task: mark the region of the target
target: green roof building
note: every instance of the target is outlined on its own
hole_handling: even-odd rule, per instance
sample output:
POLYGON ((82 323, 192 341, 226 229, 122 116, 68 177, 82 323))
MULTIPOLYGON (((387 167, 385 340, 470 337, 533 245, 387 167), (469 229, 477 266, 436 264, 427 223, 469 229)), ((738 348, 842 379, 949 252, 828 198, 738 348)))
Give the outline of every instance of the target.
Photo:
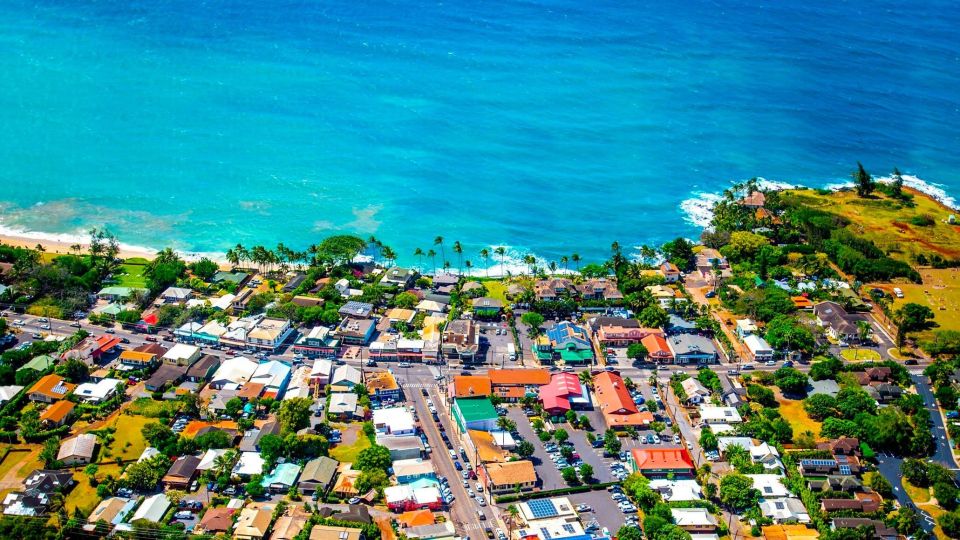
POLYGON ((41 372, 46 370, 55 365, 57 361, 54 357, 47 355, 41 355, 35 357, 18 369, 17 371, 28 369, 32 369, 41 372))
POLYGON ((498 417, 496 410, 488 398, 456 399, 453 406, 453 415, 461 432, 465 432, 469 430, 491 431, 495 430, 498 417))

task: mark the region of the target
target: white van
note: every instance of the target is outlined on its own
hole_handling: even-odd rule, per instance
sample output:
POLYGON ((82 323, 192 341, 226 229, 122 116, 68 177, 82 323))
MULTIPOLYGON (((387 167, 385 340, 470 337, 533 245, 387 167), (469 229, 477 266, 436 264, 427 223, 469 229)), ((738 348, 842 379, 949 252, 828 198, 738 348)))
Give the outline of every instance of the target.
POLYGON ((894 294, 897 298, 904 298, 904 294, 901 288, 896 287, 892 289, 894 294))

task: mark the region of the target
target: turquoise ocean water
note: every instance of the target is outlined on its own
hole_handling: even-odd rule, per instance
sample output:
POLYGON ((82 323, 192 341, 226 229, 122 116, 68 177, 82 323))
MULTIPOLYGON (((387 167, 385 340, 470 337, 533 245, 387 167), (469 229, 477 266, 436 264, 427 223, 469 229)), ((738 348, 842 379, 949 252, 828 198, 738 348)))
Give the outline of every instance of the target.
POLYGON ((302 247, 336 231, 378 236, 410 263, 415 246, 428 249, 436 235, 461 242, 476 266, 480 248, 502 244, 552 261, 576 251, 588 260, 605 258, 612 240, 630 246, 697 234, 696 201, 750 176, 817 186, 844 180, 858 159, 875 173, 886 174, 894 165, 953 194, 960 192, 960 10, 955 2, 824 1, 759 3, 734 0, 723 2, 360 1, 290 2, 135 0, 126 2, 13 0, 0 3, 0 221, 5 229, 75 234, 93 225, 107 225, 127 244, 216 253, 237 242, 302 247))

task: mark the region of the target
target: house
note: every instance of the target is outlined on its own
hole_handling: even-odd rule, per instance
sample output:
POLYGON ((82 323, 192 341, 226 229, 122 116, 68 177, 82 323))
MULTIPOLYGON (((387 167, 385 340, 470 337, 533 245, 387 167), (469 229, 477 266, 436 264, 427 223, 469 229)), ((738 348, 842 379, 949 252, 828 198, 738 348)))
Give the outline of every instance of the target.
POLYGON ((738 446, 748 451, 753 463, 760 464, 768 471, 779 472, 783 467, 778 450, 774 447, 765 442, 756 441, 748 437, 718 437, 718 447, 721 455, 725 455, 728 448, 738 446))
POLYGON ((435 511, 440 510, 443 506, 443 502, 439 490, 435 487, 427 487, 413 488, 409 486, 401 485, 397 486, 391 486, 384 489, 384 495, 388 508, 394 512, 401 512, 419 509, 429 509, 435 511))
POLYGON ((693 363, 702 364, 715 363, 717 360, 717 351, 711 339, 697 334, 678 334, 670 337, 667 341, 676 363, 683 365, 693 363))
POLYGON ((403 323, 408 325, 412 324, 417 312, 413 309, 395 308, 391 308, 383 315, 389 321, 391 325, 399 323, 403 323))
POLYGON ((289 462, 277 464, 271 473, 263 476, 261 483, 268 493, 277 494, 286 494, 296 483, 301 471, 301 467, 295 463, 289 462))
POLYGON ((703 423, 708 425, 737 424, 741 423, 743 419, 735 407, 725 407, 702 405, 699 410, 700 418, 703 423))
POLYGON ((89 515, 86 522, 90 524, 95 524, 101 521, 114 525, 121 523, 132 508, 136 502, 126 498, 116 497, 108 497, 100 502, 89 515))
POLYGON ((487 297, 480 297, 472 300, 471 304, 474 315, 477 318, 486 318, 486 319, 499 317, 503 307, 503 302, 499 299, 487 297))
POLYGON ((233 272, 219 271, 211 278, 210 282, 214 284, 229 283, 233 284, 238 289, 242 287, 249 279, 251 275, 243 272, 235 271, 233 272))
POLYGON ((46 403, 51 403, 63 399, 75 389, 76 385, 65 382, 63 378, 58 375, 52 374, 48 374, 38 380, 28 391, 28 400, 46 403))
POLYGON ((716 519, 706 508, 671 508, 671 512, 673 517, 674 522, 677 526, 691 534, 709 534, 715 532, 718 524, 716 519))
POLYGON ((238 450, 242 452, 259 452, 260 448, 259 444, 261 439, 267 435, 280 435, 281 429, 279 422, 273 420, 269 420, 261 425, 259 428, 253 427, 245 433, 238 446, 238 450))
POLYGON ((428 510, 416 510, 414 511, 405 512, 396 518, 396 521, 402 529, 436 524, 436 521, 433 513, 428 510))
POLYGON ((294 330, 290 321, 285 319, 266 317, 258 322, 247 334, 247 345, 263 350, 274 352, 293 334, 294 330))
POLYGON ((884 366, 872 367, 860 372, 853 372, 860 385, 866 386, 871 384, 889 382, 892 376, 892 372, 891 368, 884 366))
POLYGON ((352 392, 337 392, 330 395, 330 403, 327 413, 331 418, 346 421, 364 417, 364 412, 363 407, 358 405, 358 398, 356 394, 352 392))
POLYGON ((736 335, 741 340, 747 336, 756 334, 758 331, 758 327, 755 322, 750 319, 741 319, 736 321, 736 335))
POLYGON ((743 342, 748 352, 749 357, 754 361, 761 362, 772 360, 774 355, 774 350, 763 338, 755 334, 751 334, 743 338, 743 342))
POLYGON ((861 470, 861 465, 857 456, 837 455, 835 454, 833 458, 827 459, 818 459, 812 458, 800 460, 798 466, 801 473, 805 476, 815 476, 838 475, 842 476, 855 475, 859 474, 861 470))
POLYGON ((291 374, 291 367, 285 363, 275 360, 270 360, 259 364, 249 380, 250 383, 263 385, 263 391, 262 395, 276 399, 282 399, 284 393, 290 380, 291 374))
POLYGON ((380 371, 378 372, 368 372, 366 376, 366 387, 370 396, 381 401, 399 401, 401 394, 400 387, 394 375, 388 371, 380 371))
POLYGON ((341 365, 336 368, 330 377, 329 384, 334 391, 352 391, 355 385, 361 384, 361 374, 359 370, 352 366, 348 365, 341 365))
POLYGON ((539 388, 539 398, 545 411, 552 417, 564 416, 567 411, 577 409, 587 409, 592 408, 589 391, 576 374, 572 373, 557 373, 552 376, 549 383, 539 388))
POLYGON ((222 389, 237 390, 249 380, 258 367, 258 363, 245 357, 235 357, 224 360, 220 366, 214 373, 210 380, 209 387, 216 389, 222 389))
POLYGON ((306 275, 301 272, 295 272, 285 284, 282 288, 282 292, 287 294, 292 293, 300 287, 304 283, 306 279, 306 275))
POLYGON ((664 285, 649 285, 646 289, 662 309, 668 310, 672 310, 676 303, 681 302, 686 302, 686 299, 680 291, 664 285))
POLYGON ((861 498, 848 499, 826 498, 821 500, 821 511, 825 513, 838 512, 853 512, 872 513, 880 511, 882 507, 882 499, 877 493, 857 493, 861 498))
POLYGON ((57 364, 57 359, 49 355, 40 355, 34 357, 28 362, 16 370, 18 372, 30 369, 40 372, 43 372, 51 368, 57 364))
POLYGON ((666 283, 674 283, 679 281, 681 276, 679 268, 671 262, 663 262, 659 268, 659 273, 663 276, 666 283))
POLYGON ((247 306, 254 296, 254 289, 247 288, 242 290, 233 297, 230 307, 235 314, 241 314, 245 311, 247 306))
POLYGON ((66 465, 72 465, 89 463, 92 461, 94 452, 97 444, 97 439, 96 435, 89 433, 84 433, 64 440, 60 448, 56 459, 66 465))
POLYGON ((701 488, 696 480, 685 479, 679 480, 661 479, 649 480, 649 488, 660 494, 661 498, 667 502, 678 502, 699 500, 703 498, 701 488))
POLYGON ((204 355, 190 366, 186 372, 185 377, 187 381, 198 383, 203 383, 209 381, 221 364, 220 357, 212 355, 204 355))
POLYGON ((629 427, 642 428, 654 421, 653 414, 648 411, 641 411, 630 395, 621 376, 617 373, 604 371, 594 376, 593 380, 597 406, 599 407, 608 428, 617 430, 629 427))
POLYGON ((188 366, 200 358, 201 352, 201 348, 192 345, 181 343, 177 343, 161 358, 165 362, 180 365, 184 365, 188 366))
POLYGON ((569 321, 562 321, 547 329, 545 335, 539 337, 532 350, 542 363, 552 363, 557 360, 563 361, 565 365, 580 365, 592 363, 594 357, 592 345, 587 330, 569 321))
POLYGON ((303 494, 310 495, 318 491, 322 494, 326 493, 332 485, 336 475, 339 462, 332 458, 326 456, 322 456, 309 461, 305 464, 300 476, 298 483, 298 488, 303 494))
POLYGON ((889 403, 898 400, 904 393, 903 389, 898 386, 893 384, 884 383, 882 384, 864 387, 870 396, 880 403, 889 403))
POLYGON ((453 397, 457 398, 476 397, 484 397, 492 394, 492 382, 488 376, 459 375, 453 377, 453 397))
POLYGON ((246 479, 254 475, 262 474, 265 462, 259 452, 241 452, 239 459, 232 470, 232 474, 240 477, 246 479))
POLYGON ((348 301, 338 310, 338 314, 342 317, 358 319, 368 319, 373 311, 373 304, 355 301, 348 301))
POLYGON ((401 436, 406 435, 413 435, 417 433, 417 424, 413 417, 413 414, 404 406, 377 409, 373 411, 373 424, 376 432, 385 435, 401 436))
POLYGON ((394 461, 392 467, 398 483, 403 484, 412 484, 422 479, 432 480, 436 483, 437 477, 433 464, 429 460, 425 461, 419 458, 411 459, 394 461))
POLYGON ((598 300, 615 301, 623 299, 623 294, 619 291, 616 278, 590 278, 581 283, 577 288, 582 299, 587 300, 598 300))
POLYGON ((804 525, 796 524, 779 524, 770 526, 763 526, 762 531, 764 540, 819 540, 819 531, 809 528, 804 525))
POLYGON ((416 279, 418 273, 414 270, 397 267, 393 267, 385 271, 379 284, 390 287, 397 287, 401 289, 405 289, 411 287, 416 279))
POLYGON ((654 362, 660 364, 669 364, 674 362, 673 353, 666 339, 661 334, 651 334, 641 338, 641 344, 647 349, 647 361, 654 362))
POLYGON ((322 393, 325 387, 329 384, 331 376, 333 372, 333 362, 328 359, 316 359, 311 369, 308 378, 316 393, 322 393))
POLYGON ((190 455, 186 455, 178 458, 171 466, 165 475, 162 479, 163 486, 168 490, 173 489, 186 490, 197 475, 198 467, 200 463, 200 457, 190 455))
POLYGON ((639 343, 645 337, 652 334, 665 335, 661 329, 643 328, 636 319, 625 319, 617 317, 608 317, 602 316, 593 318, 590 323, 593 339, 597 347, 626 347, 633 343, 639 343))
POLYGON ((689 453, 685 448, 633 448, 630 455, 630 464, 633 471, 638 472, 651 479, 660 478, 666 478, 671 475, 675 477, 688 478, 693 476, 695 468, 689 453))
POLYGON ((361 505, 347 505, 346 509, 338 511, 328 507, 319 508, 318 511, 321 517, 352 523, 367 524, 374 523, 367 506, 361 505))
POLYGON ((901 537, 895 528, 886 526, 883 521, 864 518, 835 518, 830 522, 830 530, 845 529, 857 529, 862 527, 873 528, 873 533, 872 538, 876 540, 896 540, 901 537))
POLYGON ((749 193, 738 201, 739 204, 744 207, 756 210, 764 207, 765 203, 765 196, 763 192, 751 190, 749 193))
POLYGON ((813 309, 814 303, 808 298, 804 296, 792 296, 791 300, 797 310, 803 310, 805 311, 813 309))
POLYGON ((472 399, 455 399, 452 410, 452 414, 461 433, 465 433, 468 430, 493 431, 496 427, 498 416, 493 406, 488 398, 476 398, 472 399))
POLYGON ((298 295, 291 298, 291 303, 300 307, 311 307, 322 306, 326 303, 325 299, 312 297, 308 296, 298 295))
POLYGON ((350 345, 365 345, 371 341, 376 324, 373 319, 369 319, 346 317, 339 324, 333 333, 342 343, 350 345))
POLYGON ((551 278, 553 279, 539 280, 534 285, 534 293, 537 300, 544 301, 555 301, 563 297, 571 296, 576 290, 575 286, 571 280, 564 278, 551 278))
POLYGON ((157 523, 161 522, 165 514, 172 504, 166 494, 160 493, 151 496, 146 497, 139 507, 130 519, 131 523, 137 520, 143 519, 153 523, 157 523))
POLYGON ((297 398, 311 398, 313 390, 310 375, 311 368, 305 365, 301 365, 294 369, 286 390, 282 399, 287 400, 297 398))
MULTIPOLYGON (((178 384, 188 371, 186 366, 167 364, 162 364, 145 382, 145 388, 149 391, 153 392, 161 390, 167 383, 174 385, 178 384)), ((80 389, 78 387, 78 396, 80 389)))
POLYGON ((233 527, 233 521, 232 516, 236 510, 226 507, 212 507, 207 510, 197 526, 194 532, 201 534, 212 535, 229 532, 233 527))
POLYGON ((825 476, 817 474, 807 478, 807 484, 810 490, 816 492, 834 492, 855 493, 863 491, 864 488, 862 482, 857 478, 851 475, 842 475, 832 474, 825 476))
POLYGON ((131 298, 137 294, 146 294, 150 291, 144 288, 113 286, 109 286, 101 289, 97 294, 97 298, 111 302, 121 302, 131 298))
POLYGON ((861 447, 859 439, 852 437, 841 437, 836 439, 821 443, 817 445, 817 450, 826 450, 835 456, 861 456, 861 447))
POLYGON ((2 502, 3 514, 8 515, 31 516, 38 516, 47 511, 53 495, 58 494, 66 494, 76 483, 73 478, 73 473, 69 471, 51 470, 34 470, 24 479, 23 484, 24 491, 8 493, 2 502))
POLYGON ((292 514, 288 513, 279 517, 273 525, 270 540, 295 540, 307 524, 309 518, 307 513, 302 512, 297 512, 292 514))
POLYGON ((235 540, 263 540, 266 536, 272 522, 272 506, 260 507, 255 507, 249 506, 242 509, 236 521, 233 536, 235 540))
POLYGON ((412 435, 397 436, 382 434, 376 436, 376 443, 388 449, 392 460, 414 459, 419 458, 423 455, 425 448, 423 441, 418 436, 412 435))
POLYGON ((138 369, 148 369, 155 365, 158 361, 155 353, 132 350, 125 350, 120 353, 119 359, 120 363, 138 369))
POLYGON ((461 319, 457 319, 452 321, 448 322, 442 334, 441 350, 445 357, 449 359, 457 359, 464 361, 472 362, 476 359, 479 348, 479 335, 475 323, 471 320, 461 319))
POLYGON ((698 404, 702 403, 710 397, 711 392, 698 380, 692 377, 682 380, 681 385, 687 397, 686 402, 688 404, 698 404))
POLYGON ((364 536, 361 529, 336 526, 326 525, 315 525, 310 533, 309 540, 364 540, 364 536))
POLYGON ((726 277, 729 273, 729 264, 725 257, 717 250, 712 248, 703 248, 696 256, 695 264, 697 269, 704 278, 712 276, 715 269, 720 270, 722 276, 726 277))
POLYGON ((824 301, 815 305, 813 309, 818 325, 824 328, 829 336, 836 340, 845 341, 853 341, 858 339, 859 331, 857 325, 857 321, 863 320, 861 317, 848 314, 846 310, 840 304, 830 301, 824 301))
POLYGON ((170 286, 159 295, 163 303, 172 304, 179 304, 184 303, 193 297, 193 291, 190 289, 170 286))
POLYGON ((537 484, 537 472, 531 461, 521 459, 516 461, 510 461, 499 463, 488 463, 483 466, 482 474, 486 479, 485 483, 489 492, 494 494, 513 493, 519 484, 521 490, 526 491, 532 490, 537 484))
POLYGON ((48 406, 41 413, 39 418, 41 423, 50 428, 62 426, 72 415, 75 407, 73 402, 66 400, 60 400, 48 406))
POLYGON ((300 335, 294 344, 294 352, 312 358, 335 358, 339 345, 339 341, 333 337, 330 329, 324 326, 314 326, 310 331, 305 334, 300 335))
POLYGON ((512 368, 504 369, 490 369, 487 374, 491 381, 492 393, 504 401, 514 402, 526 396, 537 397, 539 387, 550 382, 551 378, 549 371, 544 368, 532 368, 528 369, 512 368))
POLYGON ((783 484, 784 477, 777 474, 747 474, 746 476, 753 481, 753 488, 759 490, 761 498, 768 499, 787 497, 793 495, 783 484))

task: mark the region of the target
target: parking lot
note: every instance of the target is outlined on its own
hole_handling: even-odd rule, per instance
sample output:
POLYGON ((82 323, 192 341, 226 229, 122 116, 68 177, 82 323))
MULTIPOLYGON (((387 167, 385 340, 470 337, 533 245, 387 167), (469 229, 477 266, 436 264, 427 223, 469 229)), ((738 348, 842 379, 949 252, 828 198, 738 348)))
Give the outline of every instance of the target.
POLYGON ((518 367, 517 361, 510 358, 508 351, 508 344, 514 343, 513 337, 509 327, 505 322, 497 322, 477 321, 481 331, 481 346, 485 348, 485 358, 483 362, 493 367, 518 367))
POLYGON ((604 528, 614 535, 630 516, 637 516, 637 512, 624 513, 613 499, 610 492, 605 490, 600 490, 583 493, 573 494, 567 496, 574 505, 584 504, 590 506, 592 511, 580 512, 580 518, 585 528, 589 528, 592 522, 601 530, 595 532, 599 532, 604 528))

